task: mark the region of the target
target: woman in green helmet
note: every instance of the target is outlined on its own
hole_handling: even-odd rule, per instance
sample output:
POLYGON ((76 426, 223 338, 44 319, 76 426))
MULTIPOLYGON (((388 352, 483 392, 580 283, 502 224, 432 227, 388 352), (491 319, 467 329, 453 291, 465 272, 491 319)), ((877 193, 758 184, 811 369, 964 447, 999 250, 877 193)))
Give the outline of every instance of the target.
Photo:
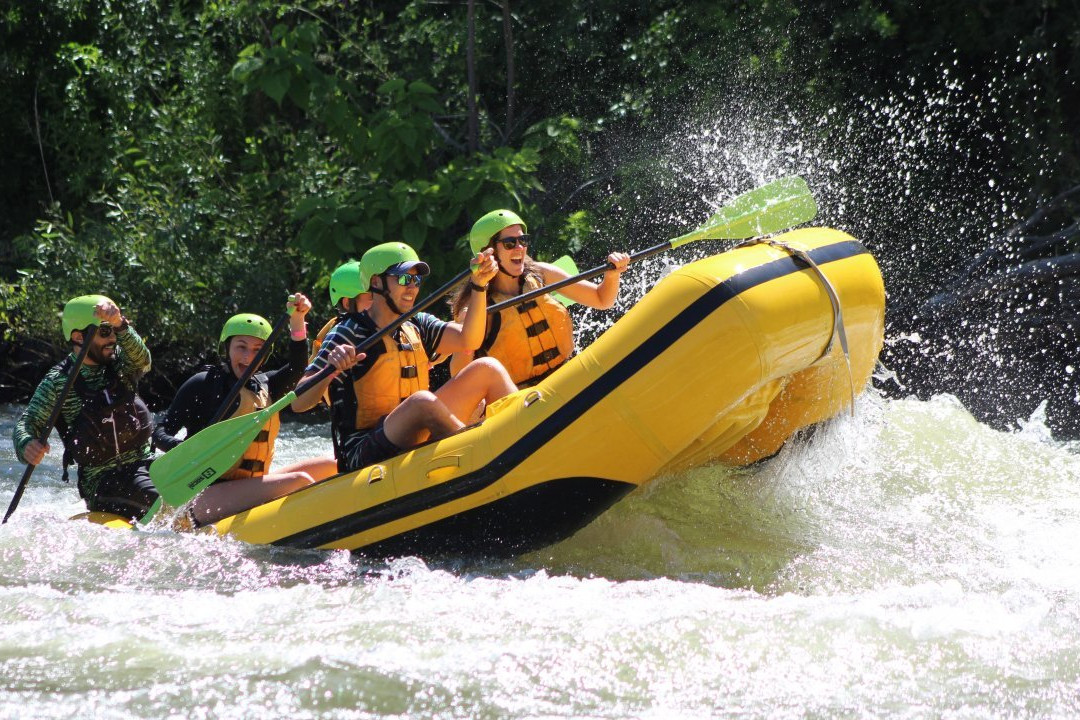
MULTIPOLYGON (((500 360, 518 387, 527 387, 538 382, 556 369, 572 355, 574 346, 571 318, 565 307, 549 294, 521 304, 506 308, 489 318, 482 344, 477 350, 457 353, 451 358, 450 371, 452 375, 475 358, 489 356, 500 360)), ((534 261, 528 254, 529 240, 526 224, 515 212, 503 209, 487 213, 473 225, 468 239, 473 253, 489 251, 494 254, 499 270, 491 285, 488 302, 495 304, 521 294, 568 278, 568 273, 553 265, 534 261)), ((621 276, 629 262, 629 255, 615 251, 606 258, 613 268, 605 273, 600 284, 583 281, 562 288, 559 292, 571 300, 595 309, 608 309, 615 303, 621 276)), ((473 292, 467 285, 451 299, 454 317, 458 317, 473 292)))
MULTIPOLYGON (((276 414, 245 452, 238 463, 196 498, 191 505, 191 516, 196 525, 205 525, 289 493, 333 474, 335 467, 334 458, 313 458, 270 472, 279 422, 276 414)), ((184 427, 189 437, 206 427, 234 384, 248 369, 271 333, 271 324, 265 319, 255 314, 240 314, 227 319, 220 334, 226 361, 223 365, 205 369, 185 381, 154 431, 154 442, 157 447, 168 450, 182 442, 176 435, 184 427)), ((305 318, 312 305, 304 295, 296 294, 289 301, 291 339, 288 364, 275 370, 255 373, 247 382, 227 412, 226 418, 249 413, 267 406, 293 389, 303 372, 307 359, 307 335, 305 318)))
POLYGON ((305 373, 305 383, 332 366, 333 371, 304 389, 292 405, 298 413, 310 409, 329 391, 336 456, 340 472, 359 469, 398 454, 429 439, 439 439, 460 431, 480 403, 490 403, 516 389, 500 364, 487 358, 463 368, 456 377, 433 392, 429 385, 429 367, 442 356, 476 347, 482 338, 486 286, 497 271, 490 253, 477 254, 470 284, 478 291, 458 322, 446 322, 421 311, 365 353, 355 349, 375 333, 412 309, 429 268, 405 243, 390 242, 369 249, 358 263, 348 263, 335 271, 330 290, 344 316, 323 339, 322 346, 305 373))
MULTIPOLYGON (((151 416, 136 390, 138 380, 150 369, 150 352, 114 302, 103 295, 89 295, 71 299, 63 308, 62 325, 64 336, 74 350, 81 349, 87 329, 94 324, 98 327, 71 391, 65 398, 56 425, 64 446, 64 480, 73 461, 78 467, 78 491, 91 512, 108 512, 127 518, 141 518, 158 497, 149 476, 151 416)), ((46 374, 14 427, 13 438, 18 458, 32 465, 38 465, 51 448, 39 439, 52 429, 45 426, 76 358, 74 351, 46 374)))

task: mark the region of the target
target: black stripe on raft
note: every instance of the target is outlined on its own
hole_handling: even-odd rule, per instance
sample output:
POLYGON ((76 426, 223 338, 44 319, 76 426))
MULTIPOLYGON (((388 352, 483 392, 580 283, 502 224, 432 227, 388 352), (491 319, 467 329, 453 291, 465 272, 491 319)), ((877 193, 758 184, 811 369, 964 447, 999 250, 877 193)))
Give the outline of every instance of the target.
MULTIPOLYGON (((767 282, 805 270, 809 266, 792 255, 747 270, 726 280, 710 289, 629 353, 615 365, 524 436, 517 440, 485 466, 473 472, 434 487, 409 494, 279 539, 272 544, 301 548, 315 548, 474 493, 490 485, 519 465, 617 387, 637 373, 651 361, 725 303, 741 293, 767 282)), ((818 266, 868 253, 861 243, 851 240, 816 248, 808 253, 818 266)), ((582 526, 610 505, 605 505, 585 519, 582 526)), ((624 494, 635 486, 621 482, 626 488, 624 494)), ((612 498, 611 503, 620 498, 621 494, 612 498)))

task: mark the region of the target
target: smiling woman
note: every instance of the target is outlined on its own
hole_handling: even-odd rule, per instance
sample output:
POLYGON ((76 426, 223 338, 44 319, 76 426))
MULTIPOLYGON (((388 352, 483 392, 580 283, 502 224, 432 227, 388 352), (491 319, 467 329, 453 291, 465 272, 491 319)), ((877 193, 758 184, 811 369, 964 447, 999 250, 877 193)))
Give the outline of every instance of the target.
MULTIPOLYGON (((228 318, 219 337, 225 348, 226 364, 206 369, 188 379, 182 386, 154 432, 155 445, 168 451, 183 442, 176 435, 183 427, 190 437, 217 420, 215 410, 224 405, 223 413, 233 418, 263 409, 292 390, 303 371, 307 356, 305 317, 312 304, 303 294, 294 294, 288 303, 291 338, 288 365, 263 373, 257 373, 260 351, 275 339, 270 323, 259 315, 241 314, 228 318), (234 385, 241 381, 237 396, 233 391, 234 385)), ((196 526, 211 522, 288 493, 332 474, 336 468, 333 458, 313 458, 270 472, 279 425, 278 417, 274 414, 233 467, 224 473, 192 503, 190 517, 196 526)))
MULTIPOLYGON (((479 348, 456 353, 451 360, 450 371, 454 375, 474 358, 489 356, 499 361, 508 371, 512 380, 520 387, 533 386, 560 366, 573 354, 574 346, 571 319, 564 305, 552 296, 543 294, 533 302, 493 314, 485 329, 484 339, 479 348)), ((503 209, 487 213, 474 224, 469 237, 472 252, 492 252, 500 270, 492 281, 491 303, 495 303, 570 277, 565 271, 556 265, 536 262, 527 253, 530 241, 525 222, 513 211, 503 209)), ((598 285, 586 280, 566 286, 562 293, 571 300, 596 309, 611 308, 617 296, 621 275, 629 264, 629 255, 616 251, 606 258, 611 267, 598 285)), ((451 301, 454 317, 460 317, 475 287, 468 284, 451 301)))

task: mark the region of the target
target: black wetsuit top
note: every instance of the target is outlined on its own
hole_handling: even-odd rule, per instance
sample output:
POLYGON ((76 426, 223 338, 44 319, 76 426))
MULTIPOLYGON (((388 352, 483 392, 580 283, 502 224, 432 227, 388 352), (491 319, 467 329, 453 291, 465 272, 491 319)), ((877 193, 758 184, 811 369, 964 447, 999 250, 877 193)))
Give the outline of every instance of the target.
MULTIPOLYGON (((175 437, 181 428, 186 428, 188 437, 205 428, 237 379, 231 370, 223 366, 216 366, 195 374, 181 386, 171 404, 155 428, 153 435, 155 447, 168 450, 180 444, 181 439, 175 437)), ((308 344, 306 339, 289 341, 289 364, 275 370, 258 373, 248 381, 247 386, 256 393, 262 387, 267 387, 271 400, 276 401, 292 390, 303 375, 307 362, 308 344)), ((239 407, 240 400, 238 396, 223 417, 227 417, 239 407)))

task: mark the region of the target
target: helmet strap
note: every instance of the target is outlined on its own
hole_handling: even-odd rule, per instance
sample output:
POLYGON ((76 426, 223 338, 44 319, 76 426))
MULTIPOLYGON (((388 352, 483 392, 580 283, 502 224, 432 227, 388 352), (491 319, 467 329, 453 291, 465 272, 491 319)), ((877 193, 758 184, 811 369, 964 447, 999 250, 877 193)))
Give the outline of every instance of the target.
POLYGON ((388 283, 387 276, 384 272, 378 276, 382 281, 381 287, 377 289, 372 285, 370 291, 383 297, 389 309, 396 314, 399 315, 403 314, 391 297, 386 287, 388 283))

